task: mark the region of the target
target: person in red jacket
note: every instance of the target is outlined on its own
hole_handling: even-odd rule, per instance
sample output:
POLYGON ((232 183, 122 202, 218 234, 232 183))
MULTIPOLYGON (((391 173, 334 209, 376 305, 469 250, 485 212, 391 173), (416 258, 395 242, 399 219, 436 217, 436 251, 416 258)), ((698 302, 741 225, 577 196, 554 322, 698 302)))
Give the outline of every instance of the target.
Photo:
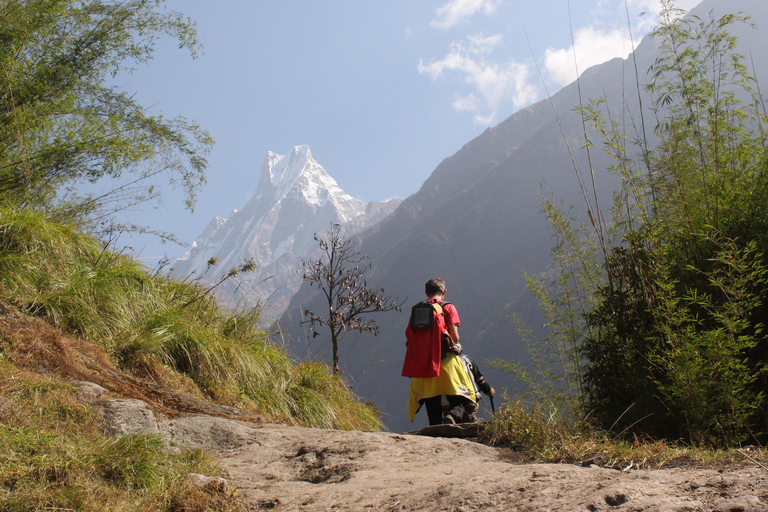
MULTIPOLYGON (((458 312, 454 305, 444 301, 447 290, 443 279, 433 278, 424 285, 428 303, 436 303, 441 306, 444 323, 442 356, 439 361, 439 368, 436 376, 422 377, 415 376, 408 371, 417 365, 416 361, 409 360, 410 354, 419 354, 412 345, 406 355, 403 375, 412 377, 409 401, 409 414, 412 422, 417 411, 424 405, 426 409, 430 425, 445 423, 451 424, 465 421, 477 411, 477 402, 476 393, 472 381, 458 355, 462 352, 458 330, 460 323, 458 312), (447 414, 443 418, 442 396, 446 396, 449 405, 447 414)), ((416 336, 409 323, 406 335, 409 344, 417 343, 416 336)))

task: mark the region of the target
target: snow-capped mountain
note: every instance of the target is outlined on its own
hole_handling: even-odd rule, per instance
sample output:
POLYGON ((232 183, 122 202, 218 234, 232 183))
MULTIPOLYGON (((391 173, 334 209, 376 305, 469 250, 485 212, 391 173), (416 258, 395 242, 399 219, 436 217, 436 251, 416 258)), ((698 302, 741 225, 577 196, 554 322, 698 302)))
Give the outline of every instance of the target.
POLYGON ((189 252, 180 258, 175 268, 177 276, 199 275, 204 283, 215 283, 231 269, 252 258, 258 266, 257 271, 240 274, 216 289, 217 295, 225 304, 234 305, 240 303, 254 305, 260 301, 265 308, 261 319, 268 321, 278 318, 301 283, 300 276, 301 261, 317 254, 318 246, 313 234, 323 232, 334 223, 342 224, 347 237, 371 226, 393 211, 399 203, 399 199, 369 204, 344 192, 320 164, 315 161, 308 146, 295 146, 286 156, 269 152, 262 163, 260 176, 254 195, 243 207, 235 208, 227 220, 218 215, 213 218, 194 242, 189 252), (208 262, 214 257, 218 260, 216 265, 208 268, 208 262))

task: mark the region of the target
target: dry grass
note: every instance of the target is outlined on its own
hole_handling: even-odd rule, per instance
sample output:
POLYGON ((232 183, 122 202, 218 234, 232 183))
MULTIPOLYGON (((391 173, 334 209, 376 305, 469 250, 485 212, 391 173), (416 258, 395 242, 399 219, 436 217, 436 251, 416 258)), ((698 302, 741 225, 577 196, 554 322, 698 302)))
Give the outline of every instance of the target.
POLYGON ((488 444, 510 448, 541 462, 592 464, 627 471, 634 469, 656 469, 676 467, 719 467, 754 466, 768 469, 768 452, 765 448, 756 446, 722 449, 688 446, 682 443, 637 438, 623 439, 611 434, 594 429, 584 422, 564 419, 518 401, 512 401, 507 403, 483 431, 482 440, 488 444))

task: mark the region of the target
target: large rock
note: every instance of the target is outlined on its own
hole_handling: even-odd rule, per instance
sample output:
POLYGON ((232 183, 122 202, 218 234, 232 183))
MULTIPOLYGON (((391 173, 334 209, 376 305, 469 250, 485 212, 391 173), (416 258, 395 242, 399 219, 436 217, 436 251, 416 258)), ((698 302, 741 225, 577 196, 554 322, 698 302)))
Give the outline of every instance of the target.
POLYGON ((195 449, 199 448, 221 452, 237 449, 253 442, 255 429, 253 425, 241 421, 206 415, 191 415, 159 420, 159 428, 163 437, 171 446, 195 449))
POLYGON ((154 413, 145 402, 135 399, 109 399, 95 401, 92 405, 95 411, 104 419, 107 431, 116 435, 145 435, 160 434, 160 430, 154 413))

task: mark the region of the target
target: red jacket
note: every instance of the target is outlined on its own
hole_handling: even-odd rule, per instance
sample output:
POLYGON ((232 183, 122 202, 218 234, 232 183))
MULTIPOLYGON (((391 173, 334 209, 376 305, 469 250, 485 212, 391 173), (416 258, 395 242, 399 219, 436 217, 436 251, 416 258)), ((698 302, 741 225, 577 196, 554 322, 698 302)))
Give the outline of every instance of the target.
MULTIPOLYGON (((410 319, 406 330, 407 348, 402 373, 404 377, 419 378, 428 378, 438 376, 440 372, 441 352, 441 334, 446 331, 445 315, 458 326, 458 315, 454 307, 448 303, 444 303, 444 314, 435 314, 435 322, 431 330, 423 329, 412 329, 410 325, 410 319)), ((431 299, 427 302, 438 302, 431 299)))

